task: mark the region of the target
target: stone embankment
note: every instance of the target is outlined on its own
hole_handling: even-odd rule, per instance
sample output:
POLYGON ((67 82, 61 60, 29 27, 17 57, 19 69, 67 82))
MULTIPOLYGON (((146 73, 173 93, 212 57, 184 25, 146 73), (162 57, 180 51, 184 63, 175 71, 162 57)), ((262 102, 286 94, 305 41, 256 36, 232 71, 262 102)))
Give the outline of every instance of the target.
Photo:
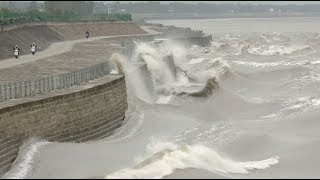
MULTIPOLYGON (((109 74, 88 82, 83 82, 78 85, 71 86, 67 86, 63 89, 58 89, 31 96, 28 96, 17 99, 10 99, 0 102, 0 176, 4 175, 10 169, 13 162, 17 156, 20 148, 23 143, 30 138, 35 137, 53 142, 81 142, 92 141, 103 138, 109 135, 122 124, 125 117, 125 112, 127 108, 127 96, 125 78, 121 75, 113 75, 109 74)), ((125 41, 132 41, 132 38, 141 39, 150 39, 145 31, 132 23, 120 23, 104 24, 90 24, 92 36, 123 35, 117 37, 94 38, 74 43, 70 46, 70 51, 50 54, 49 50, 53 52, 56 49, 46 49, 34 56, 28 55, 21 56, 19 59, 9 59, 0 61, 0 65, 4 65, 0 70, 0 82, 10 82, 23 79, 36 79, 39 77, 77 71, 77 70, 103 62, 108 62, 111 55, 116 52, 120 53, 124 52, 121 43, 125 41), (51 55, 44 56, 47 52, 51 55), (14 61, 20 61, 16 65, 14 61)), ((2 59, 12 55, 2 55, 3 52, 11 52, 6 46, 18 43, 28 46, 30 41, 36 39, 43 49, 53 42, 79 38, 82 31, 87 31, 84 27, 89 25, 78 24, 49 24, 45 26, 41 25, 32 27, 25 26, 0 32, 0 39, 4 38, 6 43, 0 44, 2 48, 0 54, 2 59), (19 41, 15 38, 17 34, 26 38, 19 41), (75 32, 73 37, 69 34, 71 31, 75 32), (41 44, 42 40, 47 46, 41 44), (43 34, 36 35, 42 31, 43 34)), ((62 41, 57 49, 65 46, 62 41)), ((66 42, 68 47, 71 45, 66 42)))
POLYGON ((160 24, 143 22, 141 24, 155 31, 162 32, 156 37, 161 38, 166 38, 170 39, 176 43, 187 47, 192 45, 205 46, 209 46, 211 43, 212 39, 212 35, 206 35, 200 30, 192 30, 191 28, 187 28, 172 26, 167 26, 160 24))
POLYGON ((49 93, 30 98, 26 98, 2 103, 0 109, 0 175, 6 173, 10 168, 12 163, 17 156, 19 149, 23 142, 29 138, 36 137, 52 142, 82 142, 100 139, 109 135, 117 128, 120 127, 123 121, 127 107, 127 101, 126 88, 124 76, 107 76, 98 80, 62 91, 49 93))
POLYGON ((85 32, 89 31, 91 37, 104 36, 125 35, 142 34, 147 33, 135 24, 130 22, 95 22, 93 23, 54 23, 40 24, 19 26, 15 28, 8 30, 0 32, 0 60, 1 60, 13 57, 13 49, 14 45, 20 45, 21 55, 28 54, 30 53, 30 46, 33 42, 37 44, 39 52, 45 49, 55 42, 59 42, 68 40, 83 39, 85 36, 85 32))

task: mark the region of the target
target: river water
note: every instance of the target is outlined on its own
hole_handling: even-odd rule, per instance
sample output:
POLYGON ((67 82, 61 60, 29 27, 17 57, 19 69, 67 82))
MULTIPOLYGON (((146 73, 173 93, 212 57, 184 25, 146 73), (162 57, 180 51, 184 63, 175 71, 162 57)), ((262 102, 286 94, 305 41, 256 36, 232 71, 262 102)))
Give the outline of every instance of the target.
POLYGON ((137 43, 135 55, 130 59, 121 56, 114 58, 123 65, 126 76, 129 107, 126 118, 126 122, 114 135, 98 142, 76 144, 72 143, 42 143, 36 154, 32 148, 24 154, 20 154, 20 159, 28 160, 32 154, 35 160, 30 163, 23 162, 8 173, 6 177, 65 178, 86 178, 90 177, 109 178, 314 178, 319 177, 318 165, 320 157, 317 152, 320 148, 320 98, 319 94, 320 72, 320 29, 318 18, 267 18, 263 19, 235 19, 154 21, 167 25, 173 25, 201 30, 214 36, 210 47, 184 47, 169 40, 159 41, 155 43, 137 43), (172 55, 174 65, 166 64, 163 60, 166 55, 172 55), (138 74, 136 68, 142 64, 146 64, 146 68, 138 74), (153 86, 147 85, 146 81, 152 82, 153 86))

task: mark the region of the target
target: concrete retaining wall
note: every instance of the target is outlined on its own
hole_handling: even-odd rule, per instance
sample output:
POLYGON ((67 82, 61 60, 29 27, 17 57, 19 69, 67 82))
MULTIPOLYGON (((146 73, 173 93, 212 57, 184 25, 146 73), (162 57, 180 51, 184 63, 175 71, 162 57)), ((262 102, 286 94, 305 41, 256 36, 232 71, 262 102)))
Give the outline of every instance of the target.
POLYGON ((12 163, 18 154, 19 148, 26 139, 32 137, 38 137, 43 138, 49 141, 66 142, 83 142, 92 140, 96 140, 109 135, 117 128, 120 127, 123 121, 127 107, 127 98, 125 80, 124 76, 110 76, 109 82, 104 79, 103 83, 97 84, 91 87, 80 90, 73 90, 63 94, 57 93, 45 98, 31 99, 24 103, 16 102, 0 109, 0 177, 10 169, 12 163))
POLYGON ((201 47, 209 46, 211 41, 212 41, 212 35, 208 35, 208 36, 189 37, 181 38, 176 38, 170 39, 175 42, 183 45, 188 47, 194 45, 203 46, 201 47))

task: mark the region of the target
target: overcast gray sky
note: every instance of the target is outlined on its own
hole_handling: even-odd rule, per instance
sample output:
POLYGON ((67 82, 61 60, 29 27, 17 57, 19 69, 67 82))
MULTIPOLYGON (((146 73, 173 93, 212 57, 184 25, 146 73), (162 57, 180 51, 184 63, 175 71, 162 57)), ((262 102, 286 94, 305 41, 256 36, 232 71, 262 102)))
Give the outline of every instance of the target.
MULTIPOLYGON (((320 1, 161 1, 161 3, 179 2, 190 3, 196 3, 200 2, 205 3, 213 3, 217 4, 226 3, 243 3, 260 4, 273 4, 277 5, 292 4, 302 5, 303 4, 320 4, 320 1)), ((148 2, 146 1, 121 1, 121 3, 128 2, 133 2, 137 3, 142 2, 148 2)), ((102 2, 106 2, 107 3, 106 1, 102 1, 102 2)), ((108 1, 111 2, 113 1, 108 1)))

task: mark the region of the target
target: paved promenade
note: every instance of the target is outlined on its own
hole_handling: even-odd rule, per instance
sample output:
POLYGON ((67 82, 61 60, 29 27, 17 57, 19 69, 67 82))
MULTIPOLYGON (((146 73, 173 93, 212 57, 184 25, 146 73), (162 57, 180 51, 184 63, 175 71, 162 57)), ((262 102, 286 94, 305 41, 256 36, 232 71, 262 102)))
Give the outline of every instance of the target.
MULTIPOLYGON (((130 37, 138 36, 136 35, 105 36, 99 37, 95 37, 87 39, 83 39, 68 41, 53 43, 50 47, 43 51, 39 52, 34 55, 21 55, 18 59, 12 58, 0 61, 0 83, 9 82, 13 82, 19 80, 32 80, 43 76, 54 75, 78 70, 108 60, 112 53, 120 52, 120 41, 130 37)), ((148 34, 154 34, 154 31, 149 31, 145 28, 142 29, 146 29, 148 34)))

